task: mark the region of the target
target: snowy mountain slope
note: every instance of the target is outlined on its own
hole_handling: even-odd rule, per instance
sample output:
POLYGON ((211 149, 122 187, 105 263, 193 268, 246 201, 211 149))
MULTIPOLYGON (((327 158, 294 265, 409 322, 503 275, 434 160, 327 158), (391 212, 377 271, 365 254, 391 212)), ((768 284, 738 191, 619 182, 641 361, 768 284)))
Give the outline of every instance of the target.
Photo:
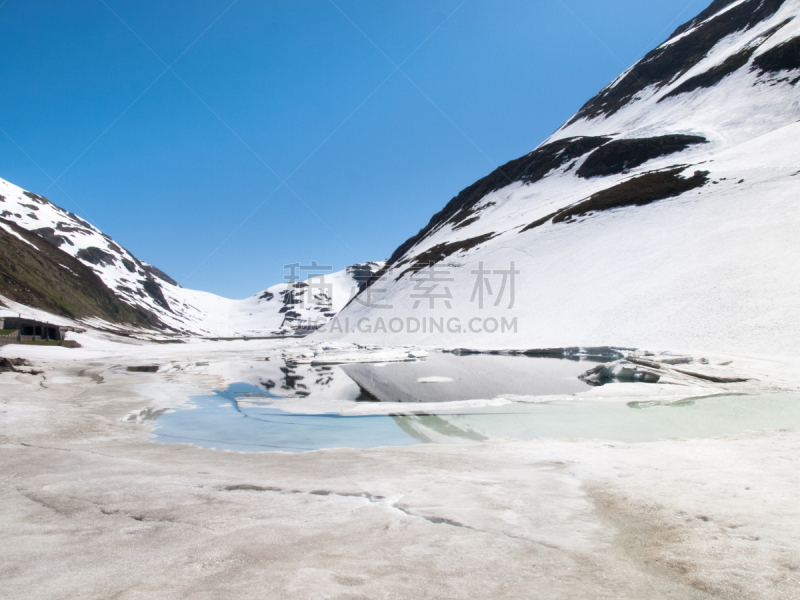
POLYGON ((795 309, 800 287, 800 272, 795 259, 800 249, 800 158, 800 0, 718 0, 586 104, 567 124, 530 154, 509 163, 461 192, 392 255, 386 269, 366 293, 393 307, 390 315, 354 302, 338 316, 343 323, 317 335, 350 341, 500 348, 618 345, 776 353, 800 352, 800 317, 795 309), (502 319, 516 323, 516 333, 501 330, 502 319))
POLYGON ((149 325, 169 329, 175 327, 163 318, 174 310, 165 297, 162 286, 165 281, 160 271, 140 261, 92 225, 73 214, 62 209, 41 196, 24 190, 0 178, 0 216, 39 236, 63 252, 79 260, 90 268, 114 294, 131 306, 138 307, 150 313, 149 325))
POLYGON ((314 277, 297 282, 277 284, 249 298, 241 300, 232 300, 201 291, 191 290, 170 285, 163 285, 165 297, 181 309, 182 313, 179 318, 195 334, 218 337, 253 337, 304 333, 324 325, 347 304, 365 280, 381 269, 385 262, 356 264, 334 273, 320 272, 324 278, 314 277))
POLYGON ((24 229, 5 219, 0 219, 0 288, 7 299, 40 310, 69 319, 86 318, 99 318, 109 322, 126 322, 148 326, 150 318, 155 319, 154 315, 140 308, 130 306, 118 298, 93 271, 79 260, 63 252, 39 236, 24 229))
POLYGON ((152 330, 174 335, 193 335, 225 337, 287 335, 310 325, 321 325, 345 306, 359 286, 384 264, 379 262, 355 265, 336 273, 323 273, 323 280, 276 285, 253 297, 242 300, 227 299, 209 293, 183 288, 161 270, 138 259, 92 225, 39 196, 0 179, 0 236, 17 246, 14 254, 6 256, 8 263, 24 273, 37 271, 37 280, 6 277, 0 281, 0 293, 15 301, 103 327, 152 330), (81 277, 65 280, 59 289, 79 309, 70 310, 65 303, 43 302, 43 294, 49 284, 62 280, 61 266, 67 270, 71 264, 81 277), (35 258, 47 257, 48 271, 29 266, 42 262, 35 258), (38 236, 32 239, 14 226, 38 236), (101 300, 100 304, 91 301, 92 296, 101 300), (26 266, 22 268, 23 254, 26 266))

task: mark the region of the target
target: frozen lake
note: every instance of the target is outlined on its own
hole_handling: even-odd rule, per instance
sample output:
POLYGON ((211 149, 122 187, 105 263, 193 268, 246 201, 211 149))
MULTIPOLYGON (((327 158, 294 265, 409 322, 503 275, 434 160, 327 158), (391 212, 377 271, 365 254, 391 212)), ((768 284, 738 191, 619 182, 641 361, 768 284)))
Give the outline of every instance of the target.
POLYGON ((435 355, 425 362, 313 366, 285 364, 281 361, 245 367, 250 381, 228 385, 227 389, 193 397, 190 404, 158 416, 154 432, 156 442, 187 443, 206 448, 244 452, 304 452, 327 448, 366 448, 423 444, 473 444, 492 440, 571 439, 597 439, 632 442, 679 438, 710 438, 750 431, 800 427, 800 395, 791 393, 763 395, 723 395, 689 398, 669 403, 645 399, 634 402, 563 397, 589 388, 576 377, 591 367, 593 363, 552 359, 481 355, 462 357, 435 355), (325 412, 309 415, 308 404, 323 399, 357 402, 392 402, 415 403, 401 414, 349 416, 325 412), (424 403, 494 398, 503 394, 554 395, 554 400, 536 404, 514 403, 497 406, 427 410, 424 403))
POLYGON ((526 395, 569 395, 588 390, 590 386, 577 378, 597 363, 589 361, 517 356, 480 354, 463 356, 446 353, 434 353, 424 360, 411 362, 361 363, 341 365, 283 364, 275 377, 261 376, 258 384, 278 395, 312 398, 363 400, 410 403, 455 401, 493 398, 503 394, 526 395))

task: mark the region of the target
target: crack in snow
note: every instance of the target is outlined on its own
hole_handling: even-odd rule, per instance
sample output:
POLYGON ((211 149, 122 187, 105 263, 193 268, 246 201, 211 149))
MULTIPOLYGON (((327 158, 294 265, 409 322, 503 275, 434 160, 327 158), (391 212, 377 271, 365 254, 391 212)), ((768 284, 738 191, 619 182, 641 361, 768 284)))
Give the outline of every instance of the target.
POLYGON ((445 525, 470 530, 475 532, 501 536, 542 546, 555 550, 563 550, 559 546, 543 541, 501 532, 477 528, 455 520, 443 517, 428 516, 416 513, 413 509, 397 503, 386 504, 386 497, 367 493, 343 492, 338 492, 322 489, 310 491, 305 491, 294 489, 286 489, 274 486, 261 486, 250 484, 227 485, 220 489, 227 491, 246 491, 269 492, 285 494, 299 494, 319 496, 335 496, 349 498, 360 498, 368 500, 370 503, 383 504, 398 511, 407 516, 417 518, 438 525, 445 525))

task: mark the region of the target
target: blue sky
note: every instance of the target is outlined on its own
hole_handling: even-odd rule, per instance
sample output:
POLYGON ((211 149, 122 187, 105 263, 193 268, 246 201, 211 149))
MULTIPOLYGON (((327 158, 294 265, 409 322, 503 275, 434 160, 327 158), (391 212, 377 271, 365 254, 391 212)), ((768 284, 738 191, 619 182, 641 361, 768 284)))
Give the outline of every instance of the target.
POLYGON ((708 4, 708 0, 406 0, 395 2, 359 0, 190 0, 9 0, 0 2, 0 159, 0 177, 40 194, 90 221, 141 259, 154 264, 186 286, 242 298, 283 280, 283 264, 314 260, 340 268, 355 262, 385 258, 463 188, 505 162, 531 151, 601 88, 708 4))

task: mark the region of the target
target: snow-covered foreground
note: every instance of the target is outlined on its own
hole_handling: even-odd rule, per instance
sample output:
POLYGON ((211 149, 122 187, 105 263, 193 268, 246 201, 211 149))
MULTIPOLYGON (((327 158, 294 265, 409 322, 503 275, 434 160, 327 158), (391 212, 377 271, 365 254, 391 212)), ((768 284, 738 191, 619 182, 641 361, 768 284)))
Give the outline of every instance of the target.
MULTIPOLYGON (((203 449, 191 444, 153 444, 154 416, 163 409, 193 410, 187 400, 242 380, 258 384, 270 370, 281 374, 282 356, 351 357, 343 367, 325 363, 318 368, 365 369, 376 363, 353 362, 354 354, 396 356, 400 350, 325 348, 289 341, 197 341, 187 344, 145 344, 90 331, 81 335, 82 349, 6 345, 0 355, 25 357, 44 374, 0 373, 0 493, 2 497, 0 570, 5 596, 12 598, 115 597, 347 598, 366 597, 502 598, 795 598, 800 568, 800 521, 796 499, 800 434, 789 421, 720 437, 701 434, 682 439, 639 442, 559 436, 551 431, 526 440, 474 439, 465 444, 429 443, 401 447, 245 454, 203 449), (129 372, 127 366, 158 366, 158 372, 129 372)), ((428 412, 447 417, 447 404, 357 403, 351 398, 353 381, 333 380, 329 402, 313 400, 317 379, 305 378, 313 384, 307 397, 286 391, 275 403, 286 410, 348 414, 428 412)), ((771 389, 798 387, 800 366, 789 360, 708 355, 708 367, 759 377, 771 389)), ((615 383, 578 395, 576 402, 600 404, 634 400, 675 401, 664 389, 678 384, 615 383)), ((451 413, 526 406, 533 397, 450 403, 451 413)), ((457 384, 457 372, 441 372, 445 363, 432 362, 430 387, 457 384)), ((436 352, 405 349, 421 356, 416 363, 387 363, 420 369, 436 352)), ((314 363, 298 363, 298 374, 311 374, 314 363)), ((698 390, 686 385, 683 393, 696 397, 698 390)), ((390 369, 380 385, 391 387, 390 369)))
MULTIPOLYGON (((800 115, 791 53, 775 55, 783 43, 798 44, 800 0, 716 0, 711 11, 613 83, 540 149, 524 158, 514 183, 486 181, 395 257, 394 268, 333 319, 376 262, 337 274, 302 306, 308 286, 278 287, 236 302, 181 288, 88 224, 33 195, 0 181, 3 237, 30 253, 15 223, 87 264, 125 303, 150 311, 181 340, 114 336, 108 323, 85 321, 88 331, 68 334, 81 348, 3 345, 0 357, 27 359, 29 366, 3 361, 0 380, 0 590, 9 598, 544 598, 795 599, 800 588, 800 380, 797 254, 800 115), (302 340, 240 339, 294 331, 313 318, 331 321, 320 332, 302 340), (501 355, 465 355, 457 349, 504 349, 501 355), (586 362, 558 361, 545 355, 563 355, 586 362), (602 366, 588 359, 608 354, 602 366)), ((9 301, 6 313, 77 325, 9 301)))

